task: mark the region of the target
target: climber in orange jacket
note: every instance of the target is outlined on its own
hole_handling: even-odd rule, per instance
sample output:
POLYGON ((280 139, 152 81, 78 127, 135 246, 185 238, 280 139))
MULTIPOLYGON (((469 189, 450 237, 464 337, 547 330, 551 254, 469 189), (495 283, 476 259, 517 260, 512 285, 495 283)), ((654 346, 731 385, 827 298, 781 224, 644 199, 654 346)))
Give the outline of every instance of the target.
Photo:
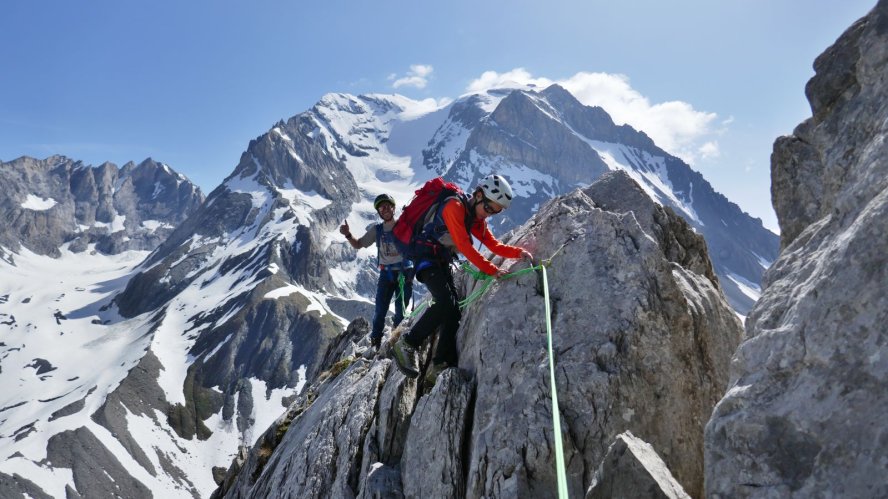
POLYGON ((427 256, 419 256, 415 262, 416 276, 428 289, 432 295, 434 302, 408 333, 404 334, 393 346, 394 359, 399 368, 405 375, 415 378, 419 374, 414 357, 415 350, 443 324, 432 364, 427 373, 426 382, 432 384, 439 373, 449 367, 456 367, 458 362, 456 335, 461 318, 458 295, 454 283, 450 265, 457 252, 462 254, 484 273, 498 278, 507 274, 474 249, 470 233, 495 254, 507 258, 526 258, 532 260, 532 254, 525 249, 504 244, 497 240, 487 227, 486 218, 499 213, 510 206, 514 191, 501 175, 489 175, 482 180, 471 196, 454 196, 444 200, 435 211, 431 230, 425 231, 427 235, 422 242, 431 248, 427 256))

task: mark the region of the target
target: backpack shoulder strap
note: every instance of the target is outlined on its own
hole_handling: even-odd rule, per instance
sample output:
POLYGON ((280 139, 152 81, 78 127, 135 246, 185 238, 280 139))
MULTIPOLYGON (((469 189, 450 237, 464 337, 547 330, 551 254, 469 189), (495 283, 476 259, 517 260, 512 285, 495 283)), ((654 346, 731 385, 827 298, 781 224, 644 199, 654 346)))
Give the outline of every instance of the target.
POLYGON ((434 216, 430 222, 431 226, 431 232, 437 236, 447 231, 446 225, 443 219, 443 211, 447 203, 453 199, 459 200, 466 212, 464 222, 467 233, 471 234, 471 224, 474 220, 473 210, 471 210, 468 196, 461 192, 450 192, 439 201, 435 210, 434 216))
POLYGON ((466 213, 464 221, 467 231, 471 238, 471 232, 472 226, 475 222, 475 211, 472 205, 472 197, 467 194, 462 193, 461 198, 464 208, 465 206, 466 213))
POLYGON ((384 223, 379 223, 375 225, 376 233, 376 238, 377 260, 377 265, 381 264, 381 256, 382 240, 384 227, 384 223))

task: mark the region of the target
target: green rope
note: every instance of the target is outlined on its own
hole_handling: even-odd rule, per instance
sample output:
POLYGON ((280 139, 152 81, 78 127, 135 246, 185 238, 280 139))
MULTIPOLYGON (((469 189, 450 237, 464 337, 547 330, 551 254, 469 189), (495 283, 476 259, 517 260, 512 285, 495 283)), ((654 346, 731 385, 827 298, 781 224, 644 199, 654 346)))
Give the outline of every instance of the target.
MULTIPOLYGON (((477 280, 486 282, 481 287, 459 302, 460 308, 465 308, 470 304, 480 298, 489 288, 493 283, 495 278, 478 270, 473 268, 468 263, 464 263, 461 267, 464 271, 473 277, 477 280)), ((533 272, 542 268, 542 266, 532 266, 527 268, 505 274, 499 279, 509 279, 533 272)))
MULTIPOLYGON (((542 283, 545 306, 545 321, 547 336, 547 346, 549 362, 549 368, 550 386, 552 402, 553 430, 555 442, 557 487, 559 499, 568 499, 568 493, 564 453, 560 420, 560 410, 557 395, 551 314, 550 300, 546 267, 550 264, 552 259, 564 248, 563 244, 552 256, 541 264, 506 274, 500 279, 507 279, 516 277, 539 270, 542 274, 542 283)), ((479 281, 484 281, 484 284, 459 303, 460 308, 464 308, 481 297, 490 287, 494 281, 494 277, 471 267, 468 263, 463 263, 462 269, 479 281)), ((423 302, 409 317, 414 316, 433 302, 423 302)))
POLYGON ((402 308, 401 307, 402 315, 406 310, 405 296, 404 289, 406 280, 403 269, 399 273, 398 281, 399 285, 399 291, 402 308))
POLYGON ((568 498, 568 494, 561 429, 560 424, 560 411, 558 402, 555 376, 554 359, 550 305, 547 274, 545 266, 541 266, 545 304, 545 320, 547 332, 547 337, 552 404, 553 426, 555 442, 556 460, 556 470, 559 498, 564 499, 568 498))
POLYGON ((458 302, 459 307, 464 310, 468 305, 482 296, 493 283, 493 280, 486 280, 481 286, 462 300, 458 302))
MULTIPOLYGON (((565 246, 561 246, 544 264, 531 267, 507 274, 501 278, 511 278, 539 270, 542 272, 542 278, 545 307, 545 320, 547 335, 547 345, 549 362, 550 385, 552 401, 553 429, 555 441, 556 463, 556 473, 559 498, 568 499, 568 493, 562 435, 560 423, 560 411, 558 401, 555 374, 555 366, 551 317, 550 301, 546 266, 565 246)), ((460 304, 463 308, 484 294, 493 282, 494 278, 468 266, 468 264, 463 264, 462 269, 478 280, 484 280, 485 284, 462 301, 460 304)))
POLYGON ((543 261, 543 266, 547 266, 551 265, 551 261, 562 251, 567 244, 567 242, 566 242, 560 246, 549 258, 543 261))
POLYGON ((415 306, 413 311, 409 315, 405 315, 405 320, 412 318, 420 313, 425 307, 429 306, 433 303, 433 299, 429 301, 420 303, 418 306, 415 306))
MULTIPOLYGON (((470 304, 480 298, 490 287, 494 281, 494 276, 486 274, 472 267, 467 263, 463 263, 461 267, 464 271, 479 281, 484 281, 481 287, 473 292, 465 298, 457 303, 461 309, 467 308, 470 304)), ((509 279, 533 272, 542 268, 541 264, 540 266, 534 266, 522 269, 505 275, 499 279, 509 279)), ((427 302, 423 302, 412 311, 409 315, 405 315, 405 319, 409 319, 417 315, 426 307, 434 303, 432 300, 427 302)))

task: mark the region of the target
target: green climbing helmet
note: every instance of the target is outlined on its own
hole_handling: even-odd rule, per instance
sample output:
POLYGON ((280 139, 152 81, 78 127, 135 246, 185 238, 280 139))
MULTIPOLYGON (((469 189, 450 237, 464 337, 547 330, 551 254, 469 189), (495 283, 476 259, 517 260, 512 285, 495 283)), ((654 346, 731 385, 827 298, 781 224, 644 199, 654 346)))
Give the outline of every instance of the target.
POLYGON ((379 194, 375 199, 373 205, 374 209, 378 211, 379 207, 382 203, 390 203, 394 209, 396 205, 394 198, 388 194, 379 194))

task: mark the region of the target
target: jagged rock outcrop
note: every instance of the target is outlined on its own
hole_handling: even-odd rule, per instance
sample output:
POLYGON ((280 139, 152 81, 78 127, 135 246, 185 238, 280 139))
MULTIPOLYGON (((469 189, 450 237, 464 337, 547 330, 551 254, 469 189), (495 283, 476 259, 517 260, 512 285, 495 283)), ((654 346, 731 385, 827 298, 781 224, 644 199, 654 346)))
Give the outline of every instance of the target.
POLYGON ((82 428, 66 431, 53 436, 48 443, 48 454, 52 456, 50 463, 55 466, 72 469, 78 492, 68 491, 68 496, 79 497, 112 497, 117 496, 140 497, 150 497, 150 491, 136 479, 132 477, 116 458, 90 430, 82 428))
POLYGON ((772 195, 782 231, 782 254, 765 276, 765 292, 746 320, 747 337, 733 358, 729 390, 712 415, 706 431, 706 489, 708 497, 888 497, 888 424, 888 392, 884 389, 888 373, 888 294, 888 161, 888 2, 881 0, 868 15, 854 24, 814 62, 816 73, 806 88, 814 116, 797 127, 792 136, 777 139, 772 158, 772 195))
POLYGON ((25 494, 36 499, 52 499, 52 497, 44 492, 39 486, 17 474, 9 475, 0 472, 0 491, 11 495, 11 491, 15 491, 24 496, 25 494))
POLYGON ((111 162, 92 167, 62 156, 52 156, 43 160, 22 157, 7 163, 0 162, 2 186, 0 190, 0 212, 6 222, 0 229, 0 245, 16 252, 21 244, 35 253, 58 256, 60 245, 70 242, 72 251, 82 251, 94 242, 99 251, 112 254, 128 250, 152 250, 171 234, 173 229, 202 203, 203 195, 197 186, 165 165, 149 158, 138 164, 130 162, 119 168, 111 162))
MULTIPOLYGON (((613 440, 628 429, 653 444, 681 484, 694 495, 703 495, 702 429, 726 384, 728 359, 741 338, 741 327, 714 280, 702 240, 673 214, 644 197, 624 211, 602 211, 586 192, 576 191, 547 205, 511 237, 511 243, 528 247, 542 258, 553 257, 549 266, 556 361, 556 372, 570 493, 581 497, 613 440), (660 241, 670 241, 674 249, 666 251, 660 241)), ((429 393, 391 367, 391 359, 355 360, 338 377, 322 382, 312 405, 289 423, 289 429, 263 467, 245 465, 230 486, 218 489, 217 496, 250 497, 298 493, 303 497, 349 496, 553 497, 556 493, 543 302, 533 275, 497 282, 465 312, 459 335, 460 369, 446 370, 429 393), (363 449, 363 465, 356 467, 356 455, 346 453, 331 461, 332 449, 363 449), (383 490, 380 483, 399 484, 383 490), (327 467, 315 469, 316 459, 327 467)), ((611 190, 639 189, 625 174, 614 173, 605 186, 592 186, 589 192, 607 198, 611 190)), ((257 462, 263 448, 254 448, 245 462, 257 462)), ((468 293, 478 285, 465 278, 461 284, 468 293)), ((525 264, 507 263, 514 270, 525 264)))
POLYGON ((585 499, 604 499, 623 498, 646 499, 690 499, 687 494, 673 477, 666 466, 651 445, 636 437, 627 431, 619 436, 609 448, 607 454, 593 477, 593 482, 586 494, 585 499))
POLYGON ((324 388, 309 407, 291 420, 285 434, 269 457, 262 452, 252 452, 226 497, 355 497, 361 479, 361 443, 366 436, 375 416, 375 408, 391 362, 372 363, 360 358, 348 369, 324 388))
MULTIPOLYGON (((664 226, 682 227, 677 217, 645 198, 631 210, 602 211, 585 192, 576 192, 546 205, 510 241, 530 248, 539 258, 553 256, 549 270, 558 381, 571 493, 581 495, 609 445, 617 435, 628 429, 654 446, 682 485, 693 495, 702 496, 702 429, 727 380, 727 361, 740 339, 740 325, 705 266, 690 270, 668 255, 655 234, 648 233, 635 214, 674 221, 664 226)), ((493 286, 484 305, 474 307, 464 315, 461 366, 476 373, 477 385, 467 496, 496 495, 513 490, 525 496, 550 495, 556 483, 552 466, 551 417, 549 413, 542 323, 543 303, 533 284, 518 282, 518 290, 505 285, 493 286)), ((591 194, 599 190, 631 191, 639 188, 624 174, 615 172, 606 181, 608 187, 592 185, 591 194)), ((671 240, 701 239, 684 226, 684 233, 665 237, 671 240)), ((679 260, 695 262, 709 260, 704 254, 685 255, 679 260)), ((706 248, 700 241, 686 248, 689 252, 706 248)))
POLYGON ((433 389, 419 400, 410 420, 410 425, 401 461, 402 488, 404 496, 409 498, 434 497, 463 498, 465 493, 465 479, 464 472, 467 462, 464 452, 471 423, 470 419, 471 413, 470 407, 474 394, 474 388, 470 374, 463 370, 449 369, 440 374, 433 389))

